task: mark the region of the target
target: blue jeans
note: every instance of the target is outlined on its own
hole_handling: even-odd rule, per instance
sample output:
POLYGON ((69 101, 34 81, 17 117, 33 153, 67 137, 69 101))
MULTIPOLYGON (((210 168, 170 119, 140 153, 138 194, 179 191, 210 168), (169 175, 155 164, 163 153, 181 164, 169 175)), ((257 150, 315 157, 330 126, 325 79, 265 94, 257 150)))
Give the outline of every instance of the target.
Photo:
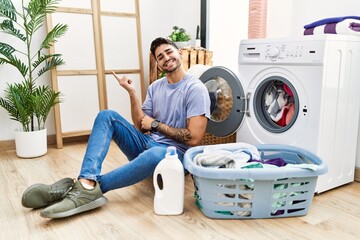
MULTIPOLYGON (((111 190, 128 186, 141 181, 153 175, 156 166, 165 156, 167 145, 155 142, 152 138, 138 130, 118 113, 111 110, 105 110, 98 113, 93 126, 88 143, 87 149, 85 154, 80 173, 79 178, 83 178, 98 181, 101 189, 103 193, 111 190), (105 174, 101 175, 101 167, 109 148, 112 139, 126 156, 129 162, 124 165, 113 170, 105 174)), ((182 161, 182 154, 178 152, 179 159, 182 161)))

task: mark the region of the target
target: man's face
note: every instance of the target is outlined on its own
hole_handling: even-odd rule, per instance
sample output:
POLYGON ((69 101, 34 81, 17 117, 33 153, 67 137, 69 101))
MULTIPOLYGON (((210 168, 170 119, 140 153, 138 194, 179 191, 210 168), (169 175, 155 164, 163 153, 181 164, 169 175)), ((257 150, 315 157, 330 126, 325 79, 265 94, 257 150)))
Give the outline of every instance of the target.
POLYGON ((164 72, 169 73, 176 71, 181 65, 181 56, 178 50, 173 46, 168 44, 161 44, 155 51, 155 56, 158 63, 158 65, 164 72))

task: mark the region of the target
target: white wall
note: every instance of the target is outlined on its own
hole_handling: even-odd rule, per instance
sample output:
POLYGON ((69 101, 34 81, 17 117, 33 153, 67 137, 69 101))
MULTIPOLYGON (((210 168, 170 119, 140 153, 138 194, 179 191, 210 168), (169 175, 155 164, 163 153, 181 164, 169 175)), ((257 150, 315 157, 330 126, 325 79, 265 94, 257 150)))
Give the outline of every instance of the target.
POLYGON ((175 1, 163 0, 140 0, 140 9, 143 53, 144 60, 145 82, 148 84, 150 43, 157 37, 167 37, 171 32, 173 26, 178 26, 183 28, 192 36, 191 43, 194 46, 195 41, 197 25, 200 25, 200 0, 179 0, 175 1))
MULTIPOLYGON (((195 40, 196 32, 196 28, 200 23, 200 0, 181 0, 176 1, 160 0, 140 0, 140 10, 142 41, 142 46, 144 69, 145 83, 148 84, 149 64, 149 50, 151 41, 158 36, 166 37, 171 33, 173 25, 175 25, 185 28, 195 40)), ((7 112, 2 108, 0 108, 0 141, 9 140, 14 139, 14 129, 19 128, 20 124, 9 119, 7 112)), ((0 96, 4 97, 4 92, 7 82, 16 82, 20 81, 21 77, 11 66, 5 65, 0 65, 0 96)), ((47 122, 48 134, 54 134, 55 132, 53 114, 51 113, 47 122)), ((47 74, 47 79, 41 81, 45 83, 50 83, 49 76, 47 74)), ((0 35, 0 41, 4 41, 7 36, 0 35)), ((20 0, 14 1, 15 5, 20 5, 20 0)))
POLYGON ((209 40, 209 44, 208 49, 213 51, 213 66, 225 66, 236 73, 238 68, 237 64, 238 54, 238 50, 241 39, 246 39, 248 35, 248 17, 249 3, 248 1, 230 0, 226 0, 226 4, 221 0, 208 0, 209 7, 209 24, 208 28, 209 40))
POLYGON ((267 33, 267 37, 280 37, 299 36, 303 35, 303 26, 312 22, 325 18, 344 16, 360 16, 360 1, 356 0, 329 1, 327 0, 300 0, 302 1, 294 0, 268 0, 268 12, 267 33))

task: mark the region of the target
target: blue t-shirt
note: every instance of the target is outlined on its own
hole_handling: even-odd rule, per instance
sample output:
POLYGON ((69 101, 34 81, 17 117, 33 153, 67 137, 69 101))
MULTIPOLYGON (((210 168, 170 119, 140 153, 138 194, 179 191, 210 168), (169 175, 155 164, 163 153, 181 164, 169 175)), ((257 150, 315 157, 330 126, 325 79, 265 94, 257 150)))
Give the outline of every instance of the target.
MULTIPOLYGON (((169 84, 166 77, 164 77, 152 83, 149 87, 147 92, 147 96, 143 104, 142 108, 145 114, 173 128, 186 128, 187 119, 196 116, 205 115, 209 120, 210 116, 210 100, 208 91, 205 85, 198 79, 192 75, 186 74, 182 80, 174 84, 169 84)), ((175 146, 179 150, 184 153, 190 146, 176 141, 167 137, 159 132, 155 132, 150 135, 155 141, 169 145, 175 146)))

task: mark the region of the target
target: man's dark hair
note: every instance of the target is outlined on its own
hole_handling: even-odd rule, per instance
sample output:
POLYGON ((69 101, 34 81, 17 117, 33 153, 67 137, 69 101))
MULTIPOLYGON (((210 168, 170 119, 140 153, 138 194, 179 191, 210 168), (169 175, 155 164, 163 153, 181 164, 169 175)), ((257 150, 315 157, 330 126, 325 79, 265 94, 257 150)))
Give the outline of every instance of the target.
POLYGON ((164 44, 168 44, 174 46, 177 50, 178 48, 171 40, 160 37, 156 38, 156 39, 152 41, 151 45, 150 50, 152 54, 155 58, 156 60, 155 51, 160 45, 164 44))

